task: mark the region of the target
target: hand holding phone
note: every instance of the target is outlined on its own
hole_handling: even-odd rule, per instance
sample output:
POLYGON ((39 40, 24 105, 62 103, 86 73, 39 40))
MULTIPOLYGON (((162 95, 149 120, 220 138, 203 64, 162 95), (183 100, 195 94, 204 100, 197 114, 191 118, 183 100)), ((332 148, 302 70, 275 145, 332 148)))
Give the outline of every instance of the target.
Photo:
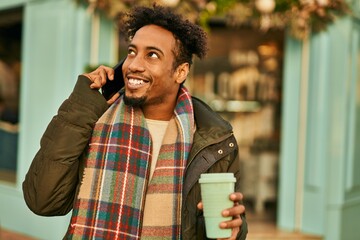
POLYGON ((113 67, 114 71, 114 78, 113 80, 109 80, 109 78, 106 82, 105 85, 103 85, 101 89, 102 93, 106 100, 108 100, 123 87, 124 87, 124 82, 122 72, 122 67, 124 60, 123 58, 123 60, 119 62, 116 66, 113 67))

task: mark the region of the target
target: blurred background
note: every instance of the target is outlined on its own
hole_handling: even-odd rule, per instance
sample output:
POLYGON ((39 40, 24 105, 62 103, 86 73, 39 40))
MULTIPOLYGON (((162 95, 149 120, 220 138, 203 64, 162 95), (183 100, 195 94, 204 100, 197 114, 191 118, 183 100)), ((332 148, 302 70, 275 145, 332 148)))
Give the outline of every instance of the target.
MULTIPOLYGON (((210 52, 202 62, 196 58, 186 85, 193 95, 202 99, 232 124, 239 146, 239 158, 242 168, 241 186, 245 199, 249 229, 248 239, 312 239, 357 240, 360 236, 360 90, 360 0, 158 0, 157 2, 173 8, 208 31, 210 52)), ((68 97, 72 90, 78 75, 101 64, 114 66, 126 53, 126 44, 118 30, 119 18, 124 11, 136 5, 150 5, 155 1, 135 0, 0 0, 0 239, 61 239, 67 228, 70 216, 54 217, 41 217, 34 214, 28 209, 23 199, 21 185, 30 164, 39 147, 40 139, 46 127, 62 102, 68 97)))

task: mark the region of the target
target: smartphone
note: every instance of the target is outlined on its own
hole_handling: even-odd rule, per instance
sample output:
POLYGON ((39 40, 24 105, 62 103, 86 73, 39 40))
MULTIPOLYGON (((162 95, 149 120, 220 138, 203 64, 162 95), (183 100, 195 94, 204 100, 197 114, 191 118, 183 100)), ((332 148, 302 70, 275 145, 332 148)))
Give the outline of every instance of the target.
POLYGON ((113 67, 114 71, 114 79, 112 80, 107 80, 105 84, 105 85, 102 86, 101 91, 106 100, 108 100, 116 93, 122 88, 124 87, 124 82, 122 72, 122 66, 125 59, 122 59, 118 64, 113 67))

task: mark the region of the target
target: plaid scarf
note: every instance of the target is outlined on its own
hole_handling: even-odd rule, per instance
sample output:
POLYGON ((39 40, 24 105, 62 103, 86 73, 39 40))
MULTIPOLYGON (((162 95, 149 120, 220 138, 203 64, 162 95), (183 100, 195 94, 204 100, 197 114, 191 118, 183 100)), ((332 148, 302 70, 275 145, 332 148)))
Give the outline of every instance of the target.
POLYGON ((151 152, 151 137, 146 125, 146 121, 141 109, 128 106, 124 104, 121 96, 98 121, 95 126, 87 153, 83 177, 77 198, 74 203, 73 213, 69 227, 64 239, 141 239, 181 239, 181 204, 183 175, 190 150, 195 126, 191 98, 186 88, 182 87, 179 92, 177 103, 174 113, 174 117, 170 123, 174 123, 175 129, 175 135, 169 131, 173 127, 168 127, 159 155, 154 174, 149 183, 151 152), (143 220, 145 208, 145 220, 151 215, 153 207, 159 212, 170 211, 166 218, 157 218, 157 222, 143 220))

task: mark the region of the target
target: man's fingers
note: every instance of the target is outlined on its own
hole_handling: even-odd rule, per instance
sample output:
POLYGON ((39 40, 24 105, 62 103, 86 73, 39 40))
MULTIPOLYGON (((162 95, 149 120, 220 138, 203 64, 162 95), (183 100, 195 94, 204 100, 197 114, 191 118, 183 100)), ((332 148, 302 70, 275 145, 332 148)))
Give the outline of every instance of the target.
POLYGON ((228 228, 236 228, 242 225, 242 220, 239 216, 239 218, 235 218, 231 220, 223 222, 221 222, 219 226, 223 229, 228 228))
POLYGON ((114 78, 114 71, 112 68, 101 65, 95 70, 90 73, 88 73, 82 74, 85 76, 89 78, 92 82, 93 83, 89 86, 93 89, 97 89, 101 88, 105 84, 108 79, 111 80, 115 79, 114 78))
POLYGON ((111 70, 107 71, 107 78, 112 81, 113 79, 114 81, 114 72, 112 68, 111 70))
POLYGON ((102 87, 105 83, 106 83, 108 74, 107 73, 106 69, 104 68, 106 67, 102 67, 101 69, 100 67, 100 74, 99 72, 100 78, 100 83, 102 87))
POLYGON ((233 201, 238 201, 236 202, 242 201, 243 197, 243 196, 240 192, 237 192, 230 194, 230 199, 233 201))
POLYGON ((110 79, 108 80, 113 80, 114 78, 114 72, 113 68, 108 67, 103 65, 102 64, 99 68, 102 72, 105 75, 103 76, 105 80, 110 79))
POLYGON ((245 206, 241 204, 239 204, 237 203, 234 207, 227 209, 222 212, 222 215, 225 217, 231 216, 235 216, 235 217, 240 215, 244 213, 245 211, 245 206))
POLYGON ((102 77, 99 75, 90 75, 90 79, 92 82, 90 86, 90 88, 94 89, 98 89, 102 87, 102 77))
POLYGON ((115 93, 107 102, 109 106, 110 105, 116 101, 116 100, 120 95, 120 93, 119 92, 115 93))

